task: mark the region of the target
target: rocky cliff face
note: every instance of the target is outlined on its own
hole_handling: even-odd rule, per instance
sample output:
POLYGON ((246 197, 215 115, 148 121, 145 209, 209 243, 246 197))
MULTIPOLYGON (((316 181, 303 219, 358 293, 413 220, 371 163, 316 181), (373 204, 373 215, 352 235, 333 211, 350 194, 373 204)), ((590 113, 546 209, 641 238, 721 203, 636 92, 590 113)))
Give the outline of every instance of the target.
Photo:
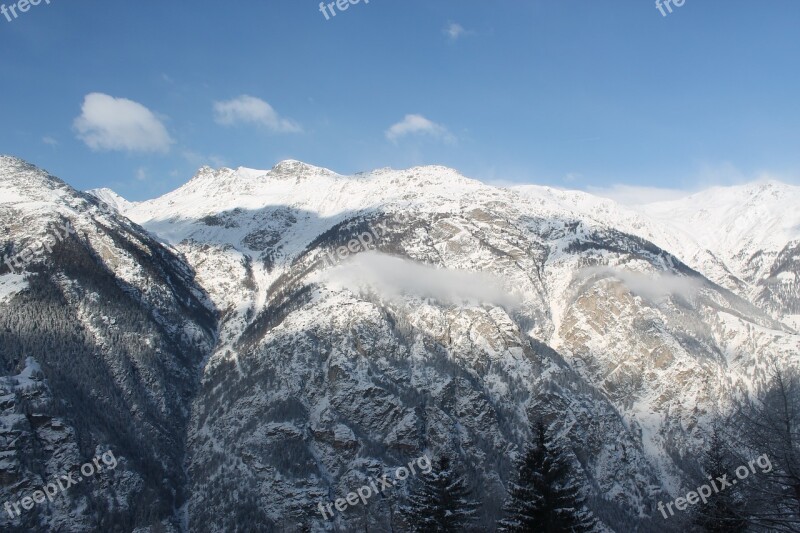
POLYGON ((0 423, 0 440, 3 444, 1 501, 15 501, 93 459, 99 450, 112 450, 122 461, 111 477, 100 475, 66 491, 51 505, 39 504, 22 512, 3 512, 0 523, 5 531, 58 530, 82 531, 127 530, 173 514, 176 504, 184 498, 185 476, 183 464, 190 407, 199 382, 199 368, 213 340, 216 319, 210 303, 185 263, 137 226, 110 209, 101 209, 97 201, 35 168, 12 158, 0 158, 0 225, 3 229, 4 264, 0 273, 5 288, 0 303, 0 366, 8 376, 36 374, 24 380, 12 377, 4 378, 4 415, 0 423), (190 343, 185 332, 195 332, 201 343, 190 343))
MULTIPOLYGON (((24 307, 43 300, 34 283, 78 291, 81 297, 66 299, 72 323, 87 324, 70 361, 101 365, 108 376, 88 375, 83 404, 98 419, 63 414, 79 443, 136 449, 138 455, 123 470, 140 481, 130 489, 140 502, 159 502, 149 517, 119 508, 131 526, 153 525, 193 531, 403 530, 397 509, 404 487, 325 521, 317 508, 422 455, 446 451, 458 461, 483 504, 482 527, 487 530, 499 514, 514 459, 528 441, 531 418, 545 418, 568 445, 571 459, 595 511, 609 530, 664 530, 654 506, 689 484, 708 424, 727 408, 730 395, 747 393, 763 382, 766 365, 795 366, 800 339, 787 320, 796 293, 745 275, 721 254, 694 242, 674 252, 663 245, 681 241, 678 231, 653 217, 577 193, 503 190, 483 185, 439 166, 345 177, 297 162, 285 162, 269 171, 204 169, 184 187, 155 200, 130 205, 117 198, 113 214, 93 215, 92 201, 60 184, 78 212, 71 215, 82 238, 70 242, 86 268, 62 272, 64 261, 51 258, 21 276, 0 276, 8 288, 0 305, 7 316, 36 316, 24 307), (108 434, 95 391, 103 379, 105 396, 118 399, 115 441, 108 434), (90 283, 107 278, 102 291, 90 283)), ((56 384, 67 370, 46 351, 7 343, 0 348, 8 374, 24 372, 23 354, 40 362, 44 379, 56 384)), ((770 276, 784 283, 797 268, 791 251, 776 253, 770 276)), ((3 220, 37 219, 62 208, 59 203, 34 213, 16 199, 18 213, 3 220)), ((14 225, 5 248, 22 246, 37 233, 14 225)), ((20 163, 5 161, 5 174, 17 180, 8 189, 19 195, 20 163)), ((25 332, 17 321, 1 331, 17 339, 25 332)), ((52 386, 53 399, 67 393, 52 386)))

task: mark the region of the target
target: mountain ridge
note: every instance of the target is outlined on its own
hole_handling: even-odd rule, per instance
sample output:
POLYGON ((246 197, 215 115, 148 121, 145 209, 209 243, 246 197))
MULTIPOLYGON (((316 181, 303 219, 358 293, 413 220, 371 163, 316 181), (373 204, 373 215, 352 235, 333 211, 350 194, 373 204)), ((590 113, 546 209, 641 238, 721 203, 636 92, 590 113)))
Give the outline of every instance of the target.
MULTIPOLYGON (((447 186, 512 191, 539 203, 545 214, 589 219, 646 239, 674 253, 684 262, 722 286, 747 299, 755 299, 766 291, 775 276, 772 265, 783 251, 800 239, 800 215, 788 214, 795 201, 800 201, 800 187, 773 180, 760 180, 748 184, 713 188, 687 195, 684 199, 637 205, 625 205, 587 192, 527 184, 500 189, 465 177, 453 169, 432 165, 399 170, 385 168, 349 176, 294 160, 277 163, 271 170, 237 169, 203 167, 194 178, 182 186, 160 197, 131 205, 124 210, 140 223, 155 219, 157 213, 166 211, 165 201, 173 202, 187 194, 214 196, 218 199, 208 204, 196 195, 191 203, 180 208, 181 213, 197 212, 205 206, 206 215, 233 209, 260 209, 270 202, 295 206, 292 196, 312 197, 320 190, 330 190, 339 184, 337 195, 350 194, 361 184, 368 186, 380 183, 383 190, 375 192, 376 197, 386 196, 386 190, 394 190, 398 200, 419 187, 447 199, 447 186), (282 194, 270 195, 270 183, 289 188, 282 194), (301 184, 296 179, 314 186, 293 189, 301 184), (221 192, 218 188, 223 182, 226 186, 221 192), (741 228, 734 233, 732 227, 741 228)), ((336 204, 336 198, 324 198, 325 202, 305 203, 304 209, 327 217, 336 216, 329 207, 336 204)), ((342 206, 339 211, 381 208, 381 203, 362 202, 357 206, 342 206)), ((798 319, 793 313, 783 312, 783 319, 794 326, 798 319)), ((793 300, 778 306, 785 310, 794 306, 793 300)), ((395 201, 394 209, 404 205, 395 201)))

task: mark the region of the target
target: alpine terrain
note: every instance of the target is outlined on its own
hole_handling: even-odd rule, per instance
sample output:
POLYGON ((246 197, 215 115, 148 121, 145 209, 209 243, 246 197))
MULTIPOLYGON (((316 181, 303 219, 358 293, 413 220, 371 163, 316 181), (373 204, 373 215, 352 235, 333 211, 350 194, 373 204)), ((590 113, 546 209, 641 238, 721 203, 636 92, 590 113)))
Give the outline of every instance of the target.
POLYGON ((409 531, 408 514, 400 511, 423 476, 413 476, 372 498, 326 516, 324 506, 425 455, 437 466, 445 455, 478 505, 467 531, 495 531, 520 463, 542 424, 556 443, 599 531, 688 531, 688 513, 664 517, 658 507, 704 484, 703 459, 713 428, 724 423, 730 435, 746 437, 747 429, 728 423, 740 403, 763 394, 778 376, 800 366, 800 188, 773 181, 711 189, 674 201, 629 207, 582 192, 535 186, 496 188, 437 166, 344 175, 296 161, 283 161, 270 170, 203 168, 179 189, 147 202, 129 202, 107 189, 81 192, 23 160, 0 156, 0 478, 0 505, 20 499, 110 450, 120 464, 85 478, 54 498, 18 513, 0 508, 2 531, 230 532, 235 531, 409 531))

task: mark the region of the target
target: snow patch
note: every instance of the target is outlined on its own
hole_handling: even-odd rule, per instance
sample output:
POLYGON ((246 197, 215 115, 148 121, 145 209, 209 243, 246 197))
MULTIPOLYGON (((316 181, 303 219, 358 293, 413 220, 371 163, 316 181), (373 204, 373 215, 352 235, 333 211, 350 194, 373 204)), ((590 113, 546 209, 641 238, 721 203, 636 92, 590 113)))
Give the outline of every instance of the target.
POLYGON ((0 304, 6 303, 6 302, 11 300, 16 294, 26 289, 29 285, 24 275, 18 274, 8 274, 0 277, 0 304))
POLYGON ((17 376, 10 376, 0 377, 0 385, 11 390, 23 389, 40 384, 41 382, 42 371, 40 365, 31 357, 26 357, 26 367, 17 376))

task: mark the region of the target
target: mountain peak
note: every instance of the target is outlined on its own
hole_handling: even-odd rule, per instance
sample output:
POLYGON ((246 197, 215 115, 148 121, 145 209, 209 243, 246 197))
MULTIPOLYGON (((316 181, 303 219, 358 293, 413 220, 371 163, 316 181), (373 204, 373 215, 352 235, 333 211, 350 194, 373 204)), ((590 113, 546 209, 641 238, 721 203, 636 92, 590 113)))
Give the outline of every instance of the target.
POLYGON ((279 162, 269 171, 270 177, 285 178, 290 177, 300 178, 304 178, 316 176, 336 176, 336 173, 328 169, 308 164, 297 160, 288 159, 279 162))
POLYGON ((191 180, 178 189, 179 191, 192 192, 207 191, 213 188, 223 187, 227 185, 233 184, 250 173, 245 172, 241 172, 241 168, 236 170, 226 167, 220 167, 218 170, 208 166, 202 166, 191 179, 191 180))
POLYGON ((292 159, 287 159, 279 162, 273 166, 272 171, 282 171, 296 169, 311 167, 311 166, 301 161, 292 159))
POLYGON ((0 179, 13 177, 21 173, 25 173, 30 177, 36 176, 42 179, 55 182, 59 184, 64 185, 63 181, 51 175, 44 170, 18 157, 7 155, 0 155, 0 179))
POLYGON ((26 201, 51 202, 66 195, 74 194, 75 190, 60 179, 50 174, 46 171, 22 159, 7 155, 0 155, 0 196, 0 202, 18 203, 26 201))
POLYGON ((99 188, 86 191, 87 193, 105 203, 121 213, 125 213, 126 210, 136 205, 138 202, 130 202, 120 195, 111 189, 107 188, 99 188))

